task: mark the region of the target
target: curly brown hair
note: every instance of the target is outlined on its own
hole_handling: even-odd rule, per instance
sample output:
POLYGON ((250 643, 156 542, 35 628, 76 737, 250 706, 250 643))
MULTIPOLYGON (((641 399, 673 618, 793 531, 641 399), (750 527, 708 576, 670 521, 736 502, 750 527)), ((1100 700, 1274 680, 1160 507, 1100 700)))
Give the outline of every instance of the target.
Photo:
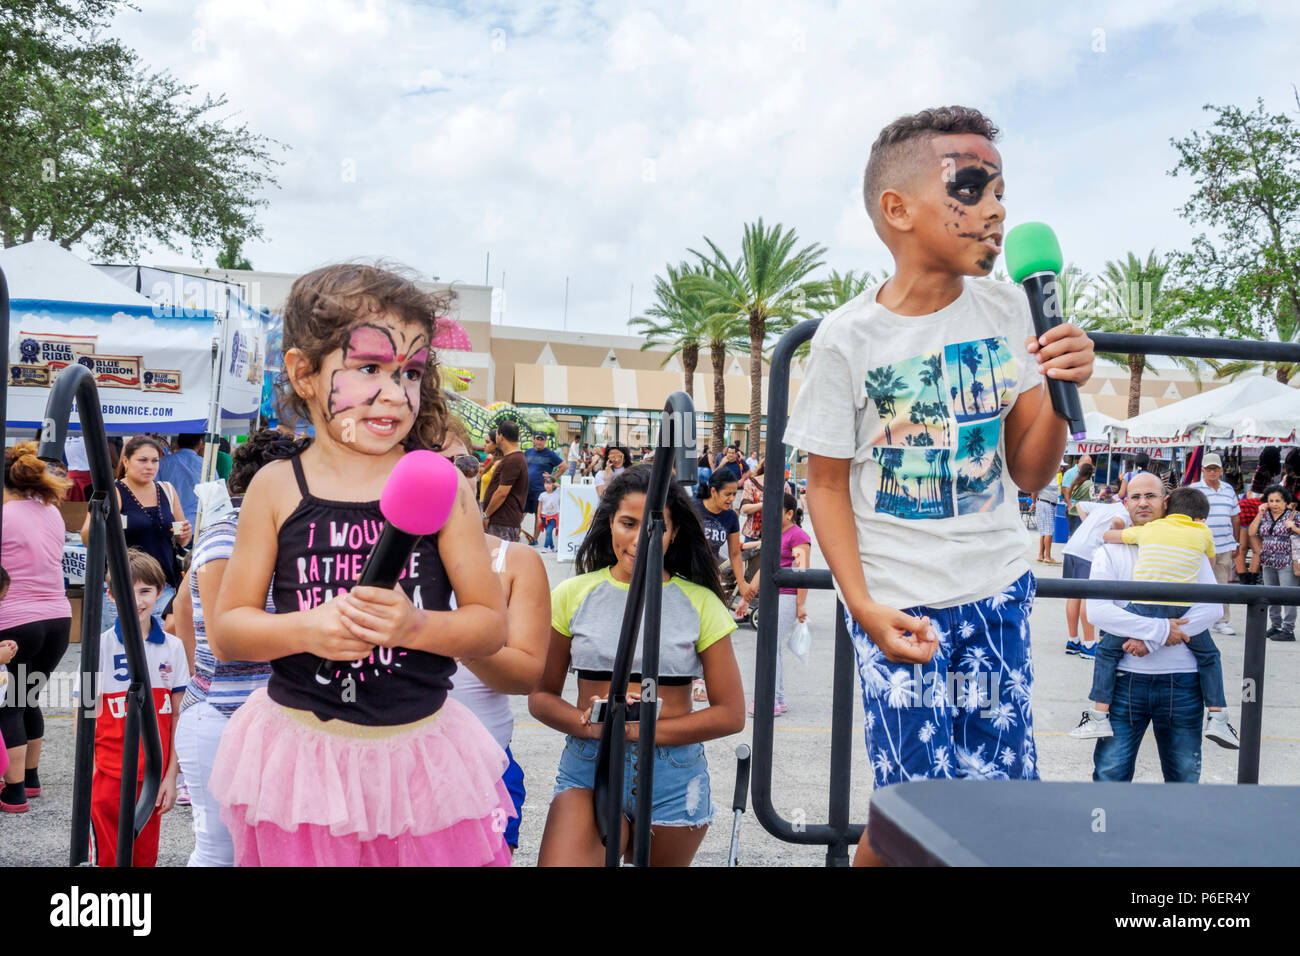
POLYGON ((938 135, 975 134, 995 142, 1001 131, 985 114, 973 108, 958 106, 948 106, 922 110, 915 114, 901 116, 883 128, 873 144, 864 175, 864 201, 870 217, 879 229, 879 197, 884 190, 899 186, 909 174, 915 155, 906 145, 925 141, 938 135))
POLYGON ((255 432, 244 442, 237 445, 232 456, 232 466, 227 481, 228 492, 233 495, 243 495, 259 469, 272 461, 293 458, 309 445, 309 439, 296 439, 275 429, 265 428, 255 432))
POLYGON ((5 449, 4 488, 37 499, 47 506, 57 504, 66 493, 72 482, 53 473, 47 469, 46 463, 37 456, 37 442, 27 441, 5 449))
MULTIPOLYGON (((353 328, 370 315, 389 313, 424 326, 432 341, 439 316, 447 315, 454 297, 451 292, 427 293, 416 285, 413 271, 390 262, 334 264, 300 276, 291 288, 283 313, 283 351, 297 349, 308 359, 309 375, 318 373, 326 356, 344 347, 353 328)), ((421 383, 419 412, 405 443, 407 449, 433 449, 442 440, 448 408, 439 383, 439 363, 432 347, 421 383)), ((280 374, 277 402, 282 419, 312 421, 307 403, 293 388, 285 372, 280 374)))

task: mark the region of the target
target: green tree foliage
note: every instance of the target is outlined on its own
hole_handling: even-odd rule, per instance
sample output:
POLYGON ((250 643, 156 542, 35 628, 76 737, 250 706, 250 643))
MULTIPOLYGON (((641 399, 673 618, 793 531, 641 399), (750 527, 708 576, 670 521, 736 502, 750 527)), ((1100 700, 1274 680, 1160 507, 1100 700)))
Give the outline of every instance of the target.
MULTIPOLYGON (((1067 319, 1090 332, 1126 334, 1194 334, 1204 330, 1206 321, 1181 308, 1182 294, 1170 286, 1170 259, 1150 250, 1145 260, 1129 251, 1123 259, 1107 260, 1099 282, 1070 265, 1062 273, 1062 301, 1067 319)), ((1098 358, 1129 369, 1127 417, 1139 414, 1142 379, 1147 372, 1158 374, 1157 369, 1145 355, 1122 353, 1098 353, 1098 358)), ((1194 359, 1174 356, 1173 360, 1190 371, 1200 381, 1200 367, 1194 359)))
POLYGON ((1190 176, 1196 188, 1180 212, 1189 222, 1210 226, 1216 235, 1198 235, 1189 251, 1177 256, 1177 268, 1187 287, 1181 307, 1189 314, 1213 323, 1222 334, 1234 337, 1275 338, 1279 315, 1300 316, 1300 124, 1285 113, 1268 114, 1261 98, 1250 112, 1234 106, 1204 106, 1215 117, 1209 128, 1172 141, 1180 159, 1170 174, 1190 176))
POLYGON ((710 270, 701 287, 707 292, 710 311, 714 316, 741 319, 747 324, 749 344, 750 403, 748 449, 753 455, 759 452, 762 415, 762 373, 764 348, 769 335, 783 331, 798 319, 812 317, 818 301, 827 294, 824 280, 811 280, 806 277, 822 266, 825 248, 815 243, 796 249, 798 238, 794 229, 786 230, 780 223, 768 229, 761 219, 744 227, 740 255, 733 263, 711 239, 705 238, 711 254, 690 250, 710 270))
POLYGON ((243 255, 241 241, 231 236, 226 236, 223 243, 223 247, 216 257, 216 268, 231 270, 251 270, 252 266, 248 259, 243 255))
POLYGON ((683 262, 675 266, 667 264, 664 276, 655 276, 654 301, 644 315, 632 320, 630 327, 645 339, 641 349, 662 348, 669 350, 664 362, 676 355, 681 354, 687 394, 693 396, 693 381, 702 348, 708 350, 713 374, 713 409, 710 446, 714 453, 720 452, 726 440, 725 409, 725 363, 728 353, 744 350, 745 323, 734 316, 712 314, 708 307, 711 270, 707 264, 683 262))
POLYGON ((0 23, 0 181, 0 237, 6 247, 43 237, 67 247, 83 241, 101 258, 133 258, 149 243, 177 249, 177 240, 187 240, 194 253, 261 235, 255 212, 267 203, 258 197, 273 181, 272 141, 221 115, 224 97, 194 97, 194 88, 165 73, 149 71, 134 53, 97 33, 127 4, 110 0, 6 0, 0 23))

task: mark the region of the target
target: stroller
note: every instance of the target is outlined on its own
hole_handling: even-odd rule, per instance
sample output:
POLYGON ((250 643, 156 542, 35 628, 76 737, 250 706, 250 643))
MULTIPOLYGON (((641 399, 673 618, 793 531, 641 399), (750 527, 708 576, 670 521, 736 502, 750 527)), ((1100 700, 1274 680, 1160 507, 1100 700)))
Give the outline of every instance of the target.
MULTIPOLYGON (((720 559, 718 572, 727 608, 734 613, 737 602, 737 590, 735 577, 729 558, 720 559)), ((742 543, 742 565, 746 582, 752 581, 759 569, 761 549, 761 541, 757 541, 742 543)), ((756 630, 758 625, 759 600, 757 592, 750 602, 744 619, 745 623, 756 630)))

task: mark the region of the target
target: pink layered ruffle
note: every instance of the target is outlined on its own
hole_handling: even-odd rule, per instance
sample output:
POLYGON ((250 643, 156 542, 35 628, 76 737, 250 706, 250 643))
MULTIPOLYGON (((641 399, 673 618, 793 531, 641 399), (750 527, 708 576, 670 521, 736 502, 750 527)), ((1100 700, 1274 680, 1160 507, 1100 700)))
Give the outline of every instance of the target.
POLYGON ((464 821, 438 833, 422 836, 380 837, 370 841, 361 841, 356 835, 334 836, 324 827, 303 824, 291 833, 267 822, 253 827, 237 824, 229 827, 234 844, 236 865, 241 867, 292 866, 354 867, 359 866, 413 866, 436 867, 479 866, 510 866, 511 853, 489 818, 484 821, 464 821))
POLYGON ((222 816, 236 841, 237 857, 266 865, 357 863, 370 859, 423 865, 482 865, 501 861, 505 820, 516 812, 500 777, 508 763, 503 751, 468 709, 450 698, 434 718, 388 737, 354 737, 301 723, 259 689, 234 715, 224 732, 211 777, 211 790, 223 805, 222 816))

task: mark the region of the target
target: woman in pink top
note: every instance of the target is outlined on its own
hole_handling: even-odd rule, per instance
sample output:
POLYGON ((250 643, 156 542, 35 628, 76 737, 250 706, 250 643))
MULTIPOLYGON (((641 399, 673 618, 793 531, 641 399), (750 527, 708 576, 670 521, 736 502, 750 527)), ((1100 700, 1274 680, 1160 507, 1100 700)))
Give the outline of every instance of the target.
POLYGON ((3 540, 0 544, 0 562, 11 577, 10 589, 0 605, 0 642, 13 640, 19 649, 8 666, 14 687, 13 704, 0 707, 0 735, 4 739, 9 762, 0 796, 0 812, 25 812, 28 808, 28 797, 41 795, 38 767, 44 729, 41 707, 28 700, 26 690, 47 678, 68 648, 72 612, 64 590, 62 559, 65 525, 57 505, 71 483, 48 472, 45 464, 36 455, 36 442, 26 442, 6 450, 3 503, 3 540))
MULTIPOLYGON (((806 621, 806 603, 807 589, 781 587, 778 601, 777 658, 774 715, 779 717, 787 711, 784 694, 783 647, 797 623, 806 621)), ((783 497, 780 567, 805 569, 810 567, 811 539, 801 526, 803 514, 795 497, 787 492, 783 497)), ((757 573, 751 583, 757 592, 759 578, 757 573)), ((748 710, 749 715, 754 715, 754 704, 751 700, 748 710)))

